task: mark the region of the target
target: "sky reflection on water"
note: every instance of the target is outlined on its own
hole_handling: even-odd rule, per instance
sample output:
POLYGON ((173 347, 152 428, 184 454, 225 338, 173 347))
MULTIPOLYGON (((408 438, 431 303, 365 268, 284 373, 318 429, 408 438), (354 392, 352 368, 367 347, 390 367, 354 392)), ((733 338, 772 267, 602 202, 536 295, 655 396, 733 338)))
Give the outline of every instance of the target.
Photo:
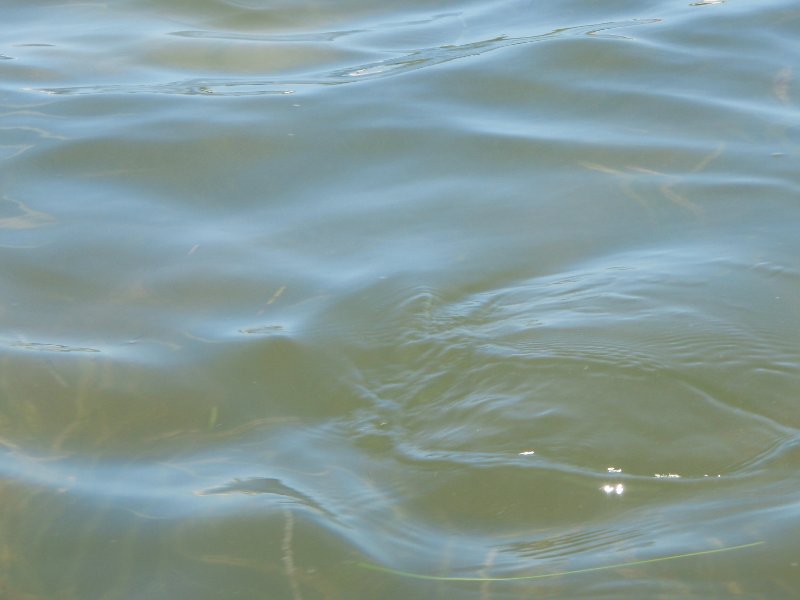
POLYGON ((670 3, 521 2, 378 5, 206 0, 202 2, 132 0, 123 4, 10 2, 0 43, 0 254, 4 277, 0 300, 0 491, 3 499, 1 596, 11 598, 407 598, 792 598, 796 589, 800 364, 797 80, 799 18, 787 1, 670 3))

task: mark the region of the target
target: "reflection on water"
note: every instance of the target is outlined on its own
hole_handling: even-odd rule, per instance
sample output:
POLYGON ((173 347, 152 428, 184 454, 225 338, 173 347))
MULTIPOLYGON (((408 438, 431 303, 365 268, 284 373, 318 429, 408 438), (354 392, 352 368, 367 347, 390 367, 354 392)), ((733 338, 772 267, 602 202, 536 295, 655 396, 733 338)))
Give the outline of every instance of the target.
POLYGON ((797 268, 797 14, 784 0, 752 5, 730 2, 627 4, 508 2, 385 7, 354 0, 338 4, 216 0, 198 2, 134 0, 120 4, 11 2, 0 42, 0 254, 4 275, 0 301, 0 558, 0 596, 11 599, 334 598, 791 598, 796 594, 800 362, 800 272, 797 268))
MULTIPOLYGON (((50 94, 148 93, 240 95, 275 94, 293 94, 299 87, 311 85, 334 85, 395 75, 456 60, 479 55, 510 46, 543 41, 566 35, 582 35, 597 36, 608 30, 651 23, 658 23, 657 19, 637 19, 626 22, 615 22, 559 29, 543 34, 519 37, 499 36, 495 38, 459 45, 449 45, 415 50, 401 57, 337 69, 331 72, 294 79, 261 81, 249 79, 244 81, 224 79, 204 80, 195 80, 156 85, 135 85, 91 86, 64 88, 45 88, 38 90, 50 94)), ((253 42, 331 42, 342 36, 361 33, 359 31, 279 36, 255 36, 232 33, 194 32, 173 32, 173 35, 210 39, 235 39, 253 42)))

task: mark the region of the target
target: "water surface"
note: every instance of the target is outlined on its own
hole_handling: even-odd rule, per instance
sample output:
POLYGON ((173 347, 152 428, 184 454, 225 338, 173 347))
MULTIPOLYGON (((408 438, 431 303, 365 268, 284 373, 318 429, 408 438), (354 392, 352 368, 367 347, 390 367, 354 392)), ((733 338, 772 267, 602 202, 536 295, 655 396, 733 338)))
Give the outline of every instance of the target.
POLYGON ((85 2, 8 0, 0 40, 0 390, 1 596, 11 599, 428 598, 794 598, 799 588, 800 341, 799 10, 786 0, 681 2, 406 2, 401 5, 243 0, 85 2))

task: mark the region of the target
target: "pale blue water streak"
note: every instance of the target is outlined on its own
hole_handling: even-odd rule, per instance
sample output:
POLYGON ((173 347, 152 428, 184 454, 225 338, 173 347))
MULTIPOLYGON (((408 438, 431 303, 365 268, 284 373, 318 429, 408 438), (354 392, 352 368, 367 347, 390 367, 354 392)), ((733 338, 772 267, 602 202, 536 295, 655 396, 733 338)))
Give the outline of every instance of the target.
POLYGON ((4 532, 16 553, 4 591, 11 597, 205 598, 240 597, 524 598, 536 594, 575 598, 666 597, 791 597, 796 573, 800 289, 798 213, 800 15, 788 1, 703 3, 485 2, 385 6, 354 1, 339 5, 220 1, 155 3, 135 0, 117 4, 9 2, 0 41, 0 244, 4 283, 0 296, 4 353, 0 467, 10 509, 4 532), (497 576, 584 568, 763 540, 765 546, 705 559, 698 565, 489 586, 420 582, 358 569, 353 560, 427 573, 497 576), (624 494, 602 491, 622 483, 624 494))

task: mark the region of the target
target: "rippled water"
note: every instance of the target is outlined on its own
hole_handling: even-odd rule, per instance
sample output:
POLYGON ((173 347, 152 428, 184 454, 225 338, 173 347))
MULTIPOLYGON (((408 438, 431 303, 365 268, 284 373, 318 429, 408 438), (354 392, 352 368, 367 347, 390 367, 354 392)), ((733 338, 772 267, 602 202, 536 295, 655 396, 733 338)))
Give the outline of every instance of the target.
POLYGON ((282 2, 278 0, 127 0, 118 2, 5 0, 0 38, 0 451, 0 596, 13 600, 47 599, 580 598, 797 598, 800 590, 800 266, 800 84, 800 10, 788 0, 677 2, 403 2, 282 2))

